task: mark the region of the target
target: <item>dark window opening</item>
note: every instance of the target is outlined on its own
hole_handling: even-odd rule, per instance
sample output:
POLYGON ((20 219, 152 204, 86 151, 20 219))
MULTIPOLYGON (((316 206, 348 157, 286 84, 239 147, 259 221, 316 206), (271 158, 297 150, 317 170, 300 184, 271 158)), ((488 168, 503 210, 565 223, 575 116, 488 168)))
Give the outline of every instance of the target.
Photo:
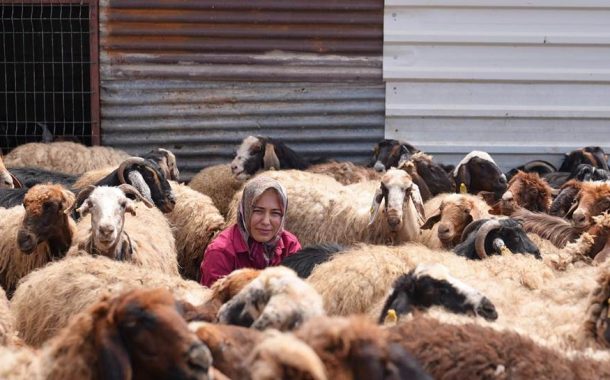
POLYGON ((30 142, 77 141, 91 146, 92 125, 91 98, 91 79, 89 9, 89 4, 37 4, 12 2, 0 5, 0 147, 5 154, 16 146, 30 142))

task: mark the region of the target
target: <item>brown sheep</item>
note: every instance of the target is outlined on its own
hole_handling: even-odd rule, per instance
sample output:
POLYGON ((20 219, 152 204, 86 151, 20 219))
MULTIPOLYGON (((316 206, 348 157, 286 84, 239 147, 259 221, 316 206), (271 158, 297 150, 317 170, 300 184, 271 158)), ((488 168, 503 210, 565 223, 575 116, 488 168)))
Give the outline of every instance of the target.
POLYGON ((388 332, 389 338, 387 342, 401 345, 416 358, 435 379, 516 379, 593 379, 608 378, 610 374, 610 365, 608 361, 594 360, 582 354, 570 357, 558 351, 538 345, 527 337, 510 331, 498 331, 471 323, 462 325, 443 324, 437 320, 421 316, 416 316, 411 320, 390 328, 388 332))
POLYGON ((494 206, 496 213, 510 216, 517 208, 523 208, 535 212, 548 212, 552 203, 552 188, 536 173, 526 173, 519 170, 516 175, 512 177, 508 184, 508 189, 502 196, 501 200, 494 206))
POLYGON ((592 217, 599 215, 604 212, 610 210, 610 183, 604 182, 583 182, 581 185, 580 190, 576 198, 577 201, 568 212, 567 217, 571 217, 576 227, 583 228, 589 228, 593 222, 592 217))
POLYGON ((75 199, 72 193, 59 185, 37 185, 28 190, 24 199, 24 206, 18 206, 8 209, 0 208, 0 285, 11 295, 19 279, 35 269, 40 267, 52 260, 64 257, 72 243, 76 230, 75 224, 70 215, 75 199))
POLYGON ((569 211, 576 197, 580 190, 582 182, 574 179, 567 182, 561 186, 558 193, 552 203, 549 212, 552 216, 565 217, 569 211))
POLYGON ((69 325, 37 352, 26 349, 5 348, 0 351, 2 357, 15 357, 22 360, 4 360, 0 375, 4 379, 62 380, 67 379, 104 379, 108 378, 129 379, 209 379, 212 359, 209 349, 190 331, 180 312, 180 306, 166 289, 134 290, 112 299, 104 297, 70 321, 69 325))
POLYGON ((211 198, 215 205, 223 216, 226 217, 229 211, 229 206, 234 196, 243 185, 245 181, 236 179, 233 175, 230 164, 222 164, 208 167, 203 169, 192 178, 189 184, 189 187, 211 198))
POLYGON ((597 287, 591 293, 589 297, 585 320, 582 329, 582 335, 585 340, 597 342, 598 348, 610 348, 610 263, 606 263, 600 270, 597 280, 597 287))

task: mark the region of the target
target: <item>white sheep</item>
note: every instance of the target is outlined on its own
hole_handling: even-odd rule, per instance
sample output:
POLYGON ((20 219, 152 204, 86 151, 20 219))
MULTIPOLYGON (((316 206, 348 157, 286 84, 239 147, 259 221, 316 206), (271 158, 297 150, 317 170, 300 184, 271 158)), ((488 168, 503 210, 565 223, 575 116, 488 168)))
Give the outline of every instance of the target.
POLYGON ((230 164, 221 164, 207 167, 203 169, 193 177, 189 183, 189 187, 211 198, 215 205, 223 216, 227 215, 231 201, 238 190, 242 188, 244 181, 236 179, 233 175, 230 164))
POLYGON ((218 315, 219 323, 243 325, 261 330, 272 328, 283 330, 292 330, 310 318, 325 314, 321 297, 311 286, 298 277, 294 271, 285 267, 279 266, 277 267, 269 267, 264 270, 238 293, 220 308, 218 315))
POLYGON ((85 172, 119 164, 131 156, 125 152, 109 147, 96 146, 92 147, 88 147, 81 144, 70 142, 54 142, 52 143, 29 143, 18 146, 6 155, 4 161, 7 166, 12 167, 36 167, 68 174, 73 174, 77 175, 85 172))
POLYGON ((171 274, 178 274, 178 266, 174 238, 168 222, 160 211, 142 197, 138 190, 129 185, 124 184, 118 187, 101 186, 97 187, 90 186, 79 193, 77 198, 83 203, 77 210, 82 216, 77 225, 77 233, 74 245, 68 253, 69 256, 86 252, 93 255, 101 255, 122 261, 128 261, 137 265, 171 274), (125 194, 130 194, 144 201, 144 207, 128 198, 125 194))
MULTIPOLYGON (((415 239, 419 234, 419 228, 423 221, 423 207, 417 186, 411 181, 411 177, 403 170, 392 169, 385 173, 380 181, 370 181, 344 186, 328 176, 294 170, 270 171, 263 174, 279 181, 286 189, 289 205, 286 217, 286 229, 295 234, 303 245, 333 242, 341 244, 351 244, 356 242, 387 243, 397 244, 415 239)), ((236 209, 241 193, 237 193, 226 221, 234 223, 236 216, 236 209)))
POLYGON ((5 346, 9 344, 17 343, 17 332, 15 329, 15 321, 14 317, 11 312, 9 299, 8 301, 5 291, 0 287, 0 346, 5 346))
POLYGON ((22 279, 11 301, 11 309, 16 319, 15 327, 26 343, 37 346, 56 334, 58 330, 67 325, 70 318, 94 303, 103 293, 119 294, 130 289, 160 287, 168 289, 176 298, 197 306, 206 303, 211 296, 211 291, 195 282, 182 279, 178 276, 133 265, 129 263, 115 261, 101 256, 91 257, 85 253, 50 264, 34 272, 22 279))
POLYGON ((75 200, 74 194, 59 185, 36 185, 26 192, 23 206, 18 206, 8 209, 0 208, 0 284, 10 295, 21 277, 53 260, 62 258, 66 253, 71 245, 76 231, 75 223, 69 215, 75 200))

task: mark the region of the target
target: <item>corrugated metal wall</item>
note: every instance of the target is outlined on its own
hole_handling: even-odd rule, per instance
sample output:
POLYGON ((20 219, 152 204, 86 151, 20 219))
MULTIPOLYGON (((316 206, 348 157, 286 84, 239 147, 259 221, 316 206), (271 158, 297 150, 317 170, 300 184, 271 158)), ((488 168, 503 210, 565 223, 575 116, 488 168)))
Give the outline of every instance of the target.
POLYGON ((386 0, 384 23, 384 78, 386 82, 386 137, 404 138, 448 163, 456 163, 461 156, 473 149, 488 150, 506 170, 535 158, 546 159, 556 164, 561 161, 563 152, 586 145, 599 145, 608 151, 610 144, 610 0, 592 0, 575 1, 559 0, 530 1, 526 0, 440 0, 432 2, 421 0, 386 0))
POLYGON ((282 139, 307 156, 316 157, 327 155, 335 158, 361 161, 368 157, 373 144, 383 137, 385 92, 382 80, 383 4, 382 0, 252 0, 248 1, 226 0, 100 0, 100 46, 102 143, 138 154, 158 146, 168 147, 176 153, 182 173, 188 178, 205 166, 229 161, 237 144, 248 134, 268 135, 282 139))

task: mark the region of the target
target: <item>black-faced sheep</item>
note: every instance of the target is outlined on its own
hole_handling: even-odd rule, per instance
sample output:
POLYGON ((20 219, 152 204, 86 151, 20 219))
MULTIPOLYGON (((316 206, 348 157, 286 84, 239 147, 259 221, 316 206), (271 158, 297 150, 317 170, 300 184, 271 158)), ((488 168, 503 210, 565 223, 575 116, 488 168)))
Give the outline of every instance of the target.
POLYGON ((211 198, 221 214, 226 217, 228 213, 230 203, 234 196, 243 185, 244 181, 235 178, 232 173, 230 164, 222 164, 208 167, 203 169, 193 177, 189 183, 189 187, 211 198))
POLYGON ((72 243, 73 238, 76 231, 75 223, 69 215, 73 206, 75 198, 71 192, 58 185, 37 185, 26 192, 24 200, 24 206, 18 206, 8 209, 0 208, 0 285, 11 295, 19 279, 35 269, 44 265, 50 261, 64 257, 72 243))
POLYGON ((49 170, 62 172, 68 174, 79 175, 85 172, 119 164, 131 156, 127 153, 113 148, 100 146, 88 147, 81 144, 70 142, 56 142, 52 143, 28 143, 17 147, 5 156, 4 162, 9 167, 37 167, 49 170))
MULTIPOLYGON (((333 242, 346 245, 364 241, 369 242, 398 244, 415 239, 419 234, 419 226, 424 223, 423 206, 418 189, 406 172, 398 169, 392 169, 385 173, 380 182, 374 181, 345 186, 326 176, 292 170, 267 172, 263 174, 277 180, 285 187, 290 203, 286 218, 286 229, 298 236, 301 244, 308 245, 333 242)), ((237 202, 241 194, 236 194, 227 222, 235 221, 237 202)))
POLYGON ((417 316, 411 320, 390 328, 388 332, 388 342, 400 345, 414 356, 435 379, 472 379, 476 378, 495 379, 577 379, 609 378, 610 374, 610 366, 607 360, 595 360, 583 354, 577 354, 570 357, 556 350, 539 345, 527 337, 508 331, 496 331, 489 328, 473 324, 455 325, 442 323, 434 319, 421 316, 417 316))
POLYGON ((291 330, 297 327, 310 318, 324 314, 322 298, 311 286, 298 277, 294 271, 282 266, 266 268, 237 294, 221 307, 218 314, 219 323, 232 324, 263 330, 269 328, 273 328, 281 330, 291 330))
POLYGON ((588 164, 601 169, 608 171, 608 157, 603 150, 603 149, 597 146, 588 146, 583 148, 578 149, 566 154, 566 156, 559 170, 562 172, 572 172, 581 164, 588 164))
POLYGON ((131 291, 113 299, 105 297, 71 320, 69 324, 37 352, 24 348, 0 348, 0 354, 3 358, 0 376, 4 379, 62 380, 67 379, 105 379, 109 378, 128 379, 209 379, 212 358, 209 350, 189 329, 180 312, 180 306, 166 289, 131 291))
POLYGON ((141 288, 162 287, 169 290, 178 299, 197 306, 206 303, 211 295, 210 290, 193 281, 184 280, 177 276, 140 267, 127 263, 115 261, 101 256, 94 257, 83 254, 52 263, 30 274, 21 281, 11 301, 11 308, 16 320, 16 329, 27 344, 37 346, 56 334, 58 330, 66 326, 71 318, 91 305, 103 294, 107 292, 116 295, 128 290, 141 288))
POLYGON ((452 173, 455 183, 455 192, 461 192, 463 184, 466 188, 468 193, 475 194, 484 191, 493 193, 495 200, 498 200, 507 189, 507 184, 506 177, 488 153, 480 151, 472 151, 465 156, 455 168, 452 173))
POLYGON ((315 266, 327 261, 331 259, 332 255, 346 248, 338 244, 334 244, 321 244, 305 247, 294 254, 284 258, 281 265, 285 266, 294 270, 300 278, 308 278, 315 266))
POLYGON ((436 305, 441 306, 453 313, 462 314, 471 314, 483 317, 488 320, 494 320, 498 317, 495 307, 491 301, 477 290, 452 276, 446 267, 440 264, 425 265, 421 264, 407 274, 402 275, 396 279, 382 309, 378 322, 383 322, 389 310, 394 310, 398 317, 411 312, 415 309, 424 309, 436 305))
POLYGON ((531 240, 526 234, 520 223, 512 219, 482 219, 470 223, 464 230, 462 234, 462 242, 454 248, 454 252, 469 259, 484 259, 491 255, 500 255, 506 253, 516 253, 531 254, 535 257, 541 259, 539 248, 531 240))

